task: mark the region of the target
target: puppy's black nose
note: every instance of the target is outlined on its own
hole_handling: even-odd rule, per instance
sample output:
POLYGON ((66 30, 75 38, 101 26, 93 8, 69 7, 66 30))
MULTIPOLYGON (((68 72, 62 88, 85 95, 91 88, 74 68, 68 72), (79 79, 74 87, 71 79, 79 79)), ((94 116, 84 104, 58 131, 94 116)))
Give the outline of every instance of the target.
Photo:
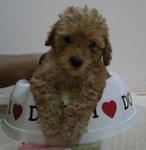
POLYGON ((71 63, 73 67, 77 68, 81 66, 83 62, 83 59, 81 57, 77 56, 74 56, 70 58, 70 63, 71 63))

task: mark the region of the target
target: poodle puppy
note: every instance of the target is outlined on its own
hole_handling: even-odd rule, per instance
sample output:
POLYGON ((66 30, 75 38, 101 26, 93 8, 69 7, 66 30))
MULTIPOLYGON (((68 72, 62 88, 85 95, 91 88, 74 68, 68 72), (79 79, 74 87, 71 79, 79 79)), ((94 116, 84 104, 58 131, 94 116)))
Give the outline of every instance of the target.
POLYGON ((96 105, 100 98, 103 90, 105 86, 105 82, 109 75, 106 66, 110 64, 112 50, 111 45, 109 41, 108 28, 105 19, 99 13, 96 9, 89 9, 86 5, 84 8, 74 7, 68 7, 63 13, 59 15, 59 19, 57 21, 53 26, 51 31, 48 36, 45 45, 47 46, 51 46, 51 48, 47 55, 47 59, 44 59, 42 63, 36 70, 33 75, 30 82, 32 91, 38 110, 38 123, 44 134, 48 137, 51 135, 55 136, 60 135, 67 143, 73 142, 79 138, 86 129, 91 115, 95 109, 96 105))

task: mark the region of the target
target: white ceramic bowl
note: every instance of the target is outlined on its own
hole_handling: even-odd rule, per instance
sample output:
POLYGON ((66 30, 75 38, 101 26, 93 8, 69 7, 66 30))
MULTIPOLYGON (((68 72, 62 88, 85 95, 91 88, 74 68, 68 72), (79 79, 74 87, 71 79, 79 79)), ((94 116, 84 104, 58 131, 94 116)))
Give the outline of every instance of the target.
MULTIPOLYGON (((122 133, 130 128, 135 124, 136 118, 136 110, 132 102, 132 99, 126 85, 119 75, 115 74, 116 73, 111 73, 111 77, 106 81, 106 86, 104 90, 103 95, 101 99, 97 104, 96 110, 92 113, 86 132, 82 135, 80 139, 73 144, 84 144, 93 143, 108 138, 115 136, 122 133)), ((34 102, 32 94, 30 90, 30 85, 27 80, 21 80, 17 82, 17 83, 11 95, 10 102, 7 114, 3 120, 3 129, 7 135, 21 141, 26 143, 37 144, 43 144, 62 145, 61 141, 56 137, 51 137, 46 139, 37 125, 37 109, 34 102)))

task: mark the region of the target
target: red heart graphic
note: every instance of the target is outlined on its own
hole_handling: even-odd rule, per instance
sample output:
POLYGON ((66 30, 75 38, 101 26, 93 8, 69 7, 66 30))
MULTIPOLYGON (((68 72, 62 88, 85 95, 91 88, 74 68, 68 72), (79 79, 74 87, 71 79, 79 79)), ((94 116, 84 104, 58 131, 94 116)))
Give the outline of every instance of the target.
POLYGON ((113 118, 115 114, 117 109, 117 105, 116 105, 115 101, 111 100, 110 102, 104 102, 102 105, 102 109, 105 114, 111 118, 113 118))
POLYGON ((13 107, 13 115, 15 120, 19 120, 17 119, 21 116, 23 109, 21 105, 14 104, 13 107))

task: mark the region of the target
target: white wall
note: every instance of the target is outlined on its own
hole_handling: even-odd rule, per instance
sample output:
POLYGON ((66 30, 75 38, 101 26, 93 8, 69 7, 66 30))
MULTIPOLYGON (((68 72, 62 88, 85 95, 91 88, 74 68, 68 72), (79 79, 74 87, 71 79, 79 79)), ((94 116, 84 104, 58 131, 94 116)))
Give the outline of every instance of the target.
POLYGON ((146 90, 146 51, 145 47, 146 39, 146 0, 73 0, 10 0, 0 0, 0 53, 9 54, 33 53, 36 52, 43 52, 47 50, 44 44, 46 38, 46 34, 49 30, 51 25, 55 22, 57 18, 57 14, 66 8, 66 6, 74 5, 78 6, 82 6, 86 4, 91 7, 95 7, 99 9, 102 14, 106 17, 110 30, 111 40, 113 47, 113 61, 109 69, 120 74, 127 82, 132 90, 142 91, 146 90))

